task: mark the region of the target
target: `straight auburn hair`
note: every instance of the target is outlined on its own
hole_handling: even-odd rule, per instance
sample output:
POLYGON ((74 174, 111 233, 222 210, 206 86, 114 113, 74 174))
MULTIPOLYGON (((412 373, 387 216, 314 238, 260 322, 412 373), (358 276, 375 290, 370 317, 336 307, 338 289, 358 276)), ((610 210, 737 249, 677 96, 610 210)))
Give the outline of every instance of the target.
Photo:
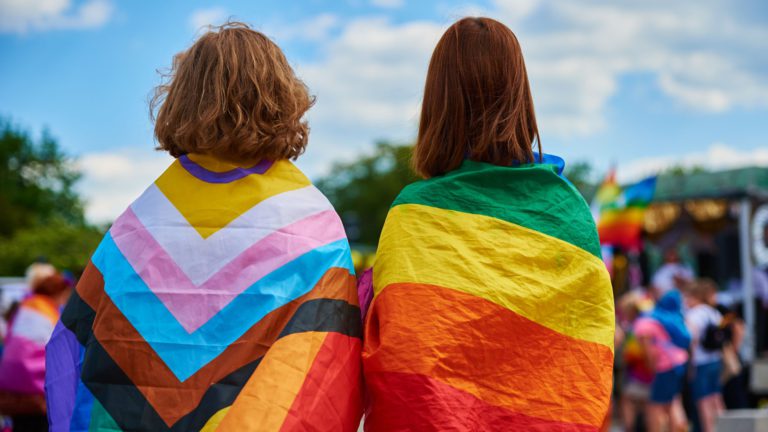
POLYGON ((493 19, 468 17, 456 22, 443 34, 431 58, 426 80, 417 140, 412 161, 415 171, 424 178, 437 176, 458 168, 465 159, 505 166, 534 162, 533 145, 535 140, 541 154, 541 146, 530 86, 520 45, 514 33, 503 24, 493 19))
POLYGON ((232 161, 295 159, 303 153, 308 142, 309 126, 303 118, 314 102, 305 85, 295 74, 280 48, 265 35, 240 22, 230 22, 205 33, 187 50, 176 55, 170 72, 164 76, 167 81, 156 87, 150 106, 150 112, 155 124, 155 133, 159 150, 167 150, 174 158, 189 153, 205 153, 232 161))

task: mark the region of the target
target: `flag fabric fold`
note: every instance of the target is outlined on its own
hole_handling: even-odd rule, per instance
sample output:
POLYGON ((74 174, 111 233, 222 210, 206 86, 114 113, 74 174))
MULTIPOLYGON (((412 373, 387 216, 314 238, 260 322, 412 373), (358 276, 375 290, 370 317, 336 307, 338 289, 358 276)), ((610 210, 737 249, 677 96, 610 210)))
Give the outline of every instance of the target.
POLYGON ((201 154, 179 157, 115 222, 92 257, 48 344, 46 381, 51 431, 128 430, 132 431, 301 430, 310 423, 316 430, 355 431, 363 410, 360 359, 362 329, 354 273, 344 228, 329 202, 294 165, 287 161, 262 162, 252 167, 238 167, 201 154))
POLYGON ((612 381, 614 317, 612 292, 608 274, 600 258, 600 246, 589 208, 574 187, 561 176, 562 164, 551 164, 546 157, 542 163, 503 167, 468 161, 451 173, 407 186, 392 205, 384 227, 373 271, 373 300, 366 318, 363 359, 367 391, 366 431, 564 430, 598 431, 608 411, 612 381))

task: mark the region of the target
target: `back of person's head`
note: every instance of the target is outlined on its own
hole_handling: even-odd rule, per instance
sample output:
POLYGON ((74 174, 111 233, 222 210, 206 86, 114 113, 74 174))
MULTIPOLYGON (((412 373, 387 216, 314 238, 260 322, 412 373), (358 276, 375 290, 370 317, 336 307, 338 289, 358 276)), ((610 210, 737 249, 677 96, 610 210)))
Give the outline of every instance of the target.
POLYGON ((237 162, 242 161, 294 159, 302 154, 307 144, 309 129, 303 117, 314 102, 303 82, 297 78, 280 48, 266 36, 241 23, 231 22, 204 34, 187 50, 176 55, 167 82, 157 87, 150 106, 155 122, 155 135, 161 149, 176 157, 189 153, 204 153, 237 162))
POLYGON ((679 253, 676 247, 670 247, 664 251, 664 262, 666 263, 670 263, 674 264, 680 262, 680 258, 679 253))
POLYGON ((701 278, 693 281, 687 284, 684 289, 686 296, 691 298, 700 303, 709 303, 712 298, 717 292, 717 284, 712 280, 708 278, 701 278))
POLYGON ((27 268, 25 276, 26 283, 29 290, 33 291, 35 286, 39 284, 44 279, 56 273, 56 270, 54 266, 48 263, 42 262, 35 262, 27 268))
POLYGON ((432 56, 427 74, 417 141, 413 157, 414 170, 427 179, 455 169, 466 159, 505 166, 517 163, 533 162, 533 141, 540 141, 530 87, 521 48, 514 33, 502 23, 488 18, 464 18, 451 26, 440 39, 432 56))
POLYGON ((667 312, 678 313, 682 313, 683 299, 681 293, 676 289, 672 289, 660 297, 656 303, 655 309, 667 312))
POLYGON ((39 281, 33 288, 33 293, 53 298, 55 298, 68 291, 71 287, 71 282, 59 273, 55 273, 39 281))

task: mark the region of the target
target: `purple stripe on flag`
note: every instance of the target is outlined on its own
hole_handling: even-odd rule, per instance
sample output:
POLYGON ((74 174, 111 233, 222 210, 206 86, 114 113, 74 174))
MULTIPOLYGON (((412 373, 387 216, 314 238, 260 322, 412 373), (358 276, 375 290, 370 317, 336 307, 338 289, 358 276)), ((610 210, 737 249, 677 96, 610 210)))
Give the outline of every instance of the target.
POLYGON ((81 346, 73 333, 59 322, 56 326, 52 336, 46 348, 46 381, 45 385, 50 431, 54 432, 61 431, 69 431, 75 404, 75 398, 80 377, 80 368, 81 346))
POLYGON ((229 183, 243 178, 252 174, 263 174, 272 166, 273 162, 268 160, 263 160, 257 164, 249 168, 237 168, 224 172, 216 172, 207 169, 193 161, 186 155, 181 155, 178 159, 183 167, 191 174, 200 180, 210 183, 229 183))

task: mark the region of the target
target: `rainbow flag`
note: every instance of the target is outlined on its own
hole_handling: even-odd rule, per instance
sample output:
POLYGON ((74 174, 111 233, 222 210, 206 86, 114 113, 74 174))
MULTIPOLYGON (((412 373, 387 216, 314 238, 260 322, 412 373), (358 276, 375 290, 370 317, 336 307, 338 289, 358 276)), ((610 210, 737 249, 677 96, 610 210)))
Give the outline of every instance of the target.
POLYGON ((598 431, 608 411, 612 383, 614 307, 609 275, 600 258, 600 245, 588 206, 574 187, 559 175, 563 166, 546 162, 506 168, 467 160, 454 172, 407 186, 392 205, 382 233, 373 272, 374 297, 366 319, 363 356, 364 371, 368 393, 365 426, 368 431, 410 430, 429 431, 461 430, 598 431))
POLYGON ((645 211, 652 200, 655 193, 656 177, 650 177, 622 189, 616 182, 615 176, 612 172, 598 190, 593 207, 598 209, 599 217, 597 221, 598 230, 601 243, 619 246, 628 250, 639 250, 642 246, 642 233, 645 211))
POLYGON ((294 165, 287 161, 266 162, 247 168, 232 166, 207 156, 189 155, 177 159, 115 222, 92 257, 47 347, 47 387, 51 430, 199 431, 302 430, 306 424, 325 431, 355 431, 362 415, 361 350, 361 318, 349 247, 341 222, 329 202, 294 165))

